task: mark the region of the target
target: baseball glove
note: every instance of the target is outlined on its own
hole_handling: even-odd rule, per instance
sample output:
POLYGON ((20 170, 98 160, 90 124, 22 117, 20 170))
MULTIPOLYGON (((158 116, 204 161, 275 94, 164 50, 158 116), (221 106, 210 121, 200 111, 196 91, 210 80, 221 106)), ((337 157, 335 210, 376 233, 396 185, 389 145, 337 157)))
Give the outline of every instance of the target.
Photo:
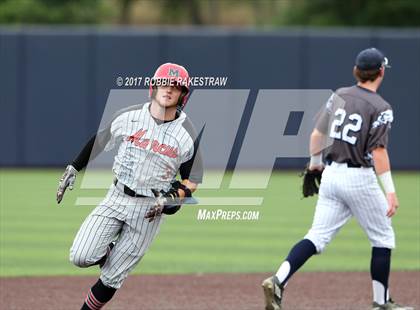
POLYGON ((307 166, 301 175, 303 177, 302 192, 304 198, 318 194, 319 190, 319 187, 321 183, 322 171, 318 170, 309 170, 308 166, 307 166))

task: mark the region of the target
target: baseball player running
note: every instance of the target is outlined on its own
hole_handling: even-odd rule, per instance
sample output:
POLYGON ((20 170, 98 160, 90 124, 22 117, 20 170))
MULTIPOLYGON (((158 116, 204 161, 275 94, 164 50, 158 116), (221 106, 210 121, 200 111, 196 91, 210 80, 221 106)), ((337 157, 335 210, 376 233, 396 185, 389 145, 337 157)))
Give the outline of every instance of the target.
POLYGON ((114 180, 105 198, 90 214, 85 220, 77 233, 70 251, 70 261, 79 267, 101 266, 100 277, 89 291, 81 309, 97 310, 102 308, 113 296, 120 287, 130 271, 136 266, 146 252, 158 231, 163 219, 161 214, 173 214, 178 211, 183 200, 189 198, 202 180, 203 173, 201 156, 198 150, 199 138, 190 121, 182 110, 186 104, 189 92, 188 73, 184 67, 171 63, 165 63, 157 69, 150 87, 151 102, 130 107, 117 113, 107 128, 100 131, 92 137, 71 165, 68 165, 60 181, 56 200, 59 204, 67 188, 72 189, 77 173, 87 165, 90 157, 94 159, 102 150, 108 150, 119 144, 118 151, 113 164, 114 180), (175 181, 179 170, 182 181, 175 181))
POLYGON ((391 223, 391 217, 395 214, 398 207, 398 200, 391 175, 390 164, 387 151, 388 135, 393 119, 393 113, 390 105, 376 92, 383 80, 388 61, 382 52, 375 48, 369 48, 358 53, 353 71, 358 85, 339 89, 329 100, 321 113, 310 139, 311 158, 308 171, 322 171, 322 180, 312 226, 304 238, 293 247, 275 275, 262 282, 265 297, 266 309, 276 310, 280 309, 285 287, 293 274, 313 255, 321 253, 342 227, 351 217, 355 217, 370 241, 372 248, 370 270, 372 281, 374 310, 389 309, 407 310, 411 308, 396 304, 389 296, 388 280, 390 271, 391 251, 395 246, 394 232, 391 223), (326 138, 332 139, 332 143, 328 148, 324 149, 326 138), (381 191, 376 175, 382 183, 385 193, 381 191), (324 170, 323 155, 326 165, 324 170))

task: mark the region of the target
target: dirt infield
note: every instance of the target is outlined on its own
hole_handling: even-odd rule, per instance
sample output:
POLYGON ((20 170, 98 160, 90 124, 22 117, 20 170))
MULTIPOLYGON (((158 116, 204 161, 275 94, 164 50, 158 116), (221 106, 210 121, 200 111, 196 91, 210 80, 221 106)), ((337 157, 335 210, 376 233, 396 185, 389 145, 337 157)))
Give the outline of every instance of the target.
MULTIPOLYGON (((121 290, 117 292, 114 300, 107 305, 106 309, 165 310, 230 310, 234 309, 249 310, 263 310, 263 296, 260 283, 268 274, 212 274, 210 275, 149 275, 129 277, 121 290)), ((285 310, 345 309, 354 310, 369 309, 371 294, 371 286, 368 272, 342 272, 310 273, 300 273, 289 283, 284 300, 285 310)), ((96 281, 96 277, 32 277, 28 278, 0 278, 0 309, 10 310, 17 309, 80 309, 81 303, 89 287, 96 281)), ((420 272, 393 272, 391 276, 392 295, 400 302, 420 309, 420 272)))

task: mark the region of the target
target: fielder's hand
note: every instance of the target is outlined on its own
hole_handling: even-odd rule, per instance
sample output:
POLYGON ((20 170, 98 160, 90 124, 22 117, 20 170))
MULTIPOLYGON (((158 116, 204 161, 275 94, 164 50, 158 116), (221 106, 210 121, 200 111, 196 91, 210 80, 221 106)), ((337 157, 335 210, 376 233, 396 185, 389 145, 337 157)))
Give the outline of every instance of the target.
POLYGON ((67 188, 68 187, 71 191, 73 188, 76 177, 78 171, 71 165, 68 165, 63 175, 60 180, 59 185, 56 196, 57 203, 59 204, 61 201, 67 188))
POLYGON ((388 204, 387 214, 387 217, 391 217, 396 213, 397 209, 399 206, 398 197, 397 199, 396 193, 388 193, 386 196, 388 204))

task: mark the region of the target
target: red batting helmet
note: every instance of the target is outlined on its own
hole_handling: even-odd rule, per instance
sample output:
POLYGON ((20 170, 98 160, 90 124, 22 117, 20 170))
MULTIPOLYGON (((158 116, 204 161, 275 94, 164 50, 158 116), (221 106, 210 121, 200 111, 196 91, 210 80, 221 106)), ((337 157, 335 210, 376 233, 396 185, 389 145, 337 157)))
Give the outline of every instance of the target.
POLYGON ((154 87, 159 86, 159 82, 168 81, 172 84, 169 85, 178 85, 182 86, 182 93, 179 99, 178 104, 182 110, 185 106, 188 98, 189 92, 189 75, 187 70, 182 66, 177 64, 171 63, 165 63, 158 67, 154 75, 150 84, 149 91, 149 95, 152 99, 154 87))

